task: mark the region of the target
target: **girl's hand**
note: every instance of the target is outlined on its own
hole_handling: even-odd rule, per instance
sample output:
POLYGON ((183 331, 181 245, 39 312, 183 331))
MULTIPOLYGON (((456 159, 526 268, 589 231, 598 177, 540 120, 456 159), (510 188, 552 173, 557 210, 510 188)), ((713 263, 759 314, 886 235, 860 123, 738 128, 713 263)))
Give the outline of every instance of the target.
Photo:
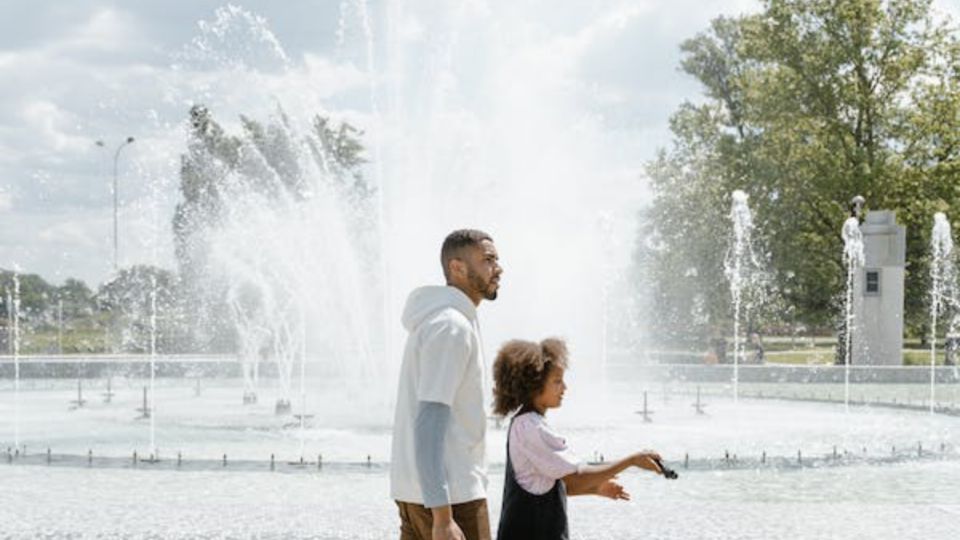
POLYGON ((615 500, 630 500, 630 495, 624 490, 623 486, 611 480, 609 480, 597 487, 596 492, 597 495, 615 500))
POLYGON ((664 473, 657 462, 662 458, 657 453, 650 451, 643 451, 633 456, 633 463, 636 467, 648 470, 662 475, 664 473))

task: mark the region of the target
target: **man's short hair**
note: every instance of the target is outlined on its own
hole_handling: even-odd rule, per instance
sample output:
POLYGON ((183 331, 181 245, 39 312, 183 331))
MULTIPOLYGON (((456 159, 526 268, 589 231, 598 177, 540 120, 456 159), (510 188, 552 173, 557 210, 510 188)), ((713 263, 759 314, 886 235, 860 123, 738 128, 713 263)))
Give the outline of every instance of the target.
POLYGON ((441 262, 445 279, 449 282, 449 263, 452 259, 459 258, 462 254, 465 248, 478 246, 484 241, 493 241, 490 235, 482 231, 474 229, 460 229, 452 232, 447 235, 442 245, 441 252, 441 262))

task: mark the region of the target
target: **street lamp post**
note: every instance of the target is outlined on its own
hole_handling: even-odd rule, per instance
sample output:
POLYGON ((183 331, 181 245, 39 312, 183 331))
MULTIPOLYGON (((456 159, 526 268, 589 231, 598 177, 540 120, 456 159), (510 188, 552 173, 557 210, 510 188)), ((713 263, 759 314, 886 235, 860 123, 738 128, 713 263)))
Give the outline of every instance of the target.
MULTIPOLYGON (((118 160, 122 149, 136 141, 134 137, 128 136, 125 141, 118 145, 114 155, 113 164, 113 182, 112 186, 113 200, 113 268, 115 272, 118 270, 118 160)), ((101 147, 105 147, 105 143, 101 140, 97 140, 96 144, 101 147)))

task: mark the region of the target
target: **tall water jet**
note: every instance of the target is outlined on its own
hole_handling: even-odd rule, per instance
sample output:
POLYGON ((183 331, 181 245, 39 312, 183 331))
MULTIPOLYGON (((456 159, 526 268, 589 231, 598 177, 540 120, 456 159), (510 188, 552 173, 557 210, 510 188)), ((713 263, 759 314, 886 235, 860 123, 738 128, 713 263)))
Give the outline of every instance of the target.
POLYGON ((732 202, 729 216, 732 223, 732 233, 724 264, 725 274, 729 282, 733 309, 733 374, 732 378, 734 403, 738 401, 739 387, 739 366, 741 362, 743 345, 740 335, 741 322, 744 312, 755 304, 757 299, 752 296, 748 298, 748 293, 761 293, 760 284, 762 267, 753 247, 753 233, 754 227, 753 218, 748 205, 748 196, 744 191, 736 190, 731 195, 732 202))
POLYGON ((864 265, 865 259, 863 237, 860 228, 860 217, 865 199, 858 195, 851 200, 851 215, 843 224, 841 233, 844 244, 843 255, 843 261, 847 271, 846 278, 843 361, 844 365, 844 398, 845 410, 849 411, 849 386, 850 366, 852 359, 852 333, 855 329, 854 318, 854 282, 857 270, 864 265))
POLYGON ((14 337, 12 321, 13 317, 13 298, 12 293, 9 287, 5 287, 5 296, 6 302, 5 304, 7 320, 7 338, 8 348, 7 353, 12 355, 14 341, 14 337))
POLYGON ((21 338, 19 325, 21 300, 19 269, 15 265, 13 276, 13 289, 12 298, 8 297, 8 306, 12 306, 12 337, 14 368, 14 444, 17 449, 20 445, 20 367, 19 363, 20 345, 21 338))
POLYGON ((930 275, 931 279, 930 304, 931 329, 930 336, 930 413, 934 413, 935 407, 936 346, 938 317, 947 308, 956 314, 957 300, 957 294, 956 271, 953 259, 953 244, 951 226, 945 214, 939 211, 934 216, 934 223, 931 238, 931 258, 930 275))
POLYGON ((150 333, 149 340, 150 362, 150 384, 149 401, 150 437, 150 454, 151 460, 159 459, 156 443, 155 431, 156 413, 155 398, 156 394, 155 387, 156 361, 157 323, 157 282, 155 273, 150 275, 150 333))
POLYGON ((601 303, 600 314, 601 318, 600 335, 600 361, 601 379, 604 385, 604 395, 607 394, 606 384, 608 380, 609 346, 609 306, 611 282, 610 253, 612 249, 610 242, 613 227, 612 216, 608 213, 601 213, 598 224, 599 230, 603 244, 604 263, 602 267, 601 280, 601 303))
POLYGON ((305 424, 307 416, 306 385, 306 368, 307 350, 306 327, 306 320, 302 306, 301 304, 300 317, 300 332, 301 336, 300 343, 301 347, 300 356, 300 404, 299 427, 300 459, 301 463, 304 461, 306 436, 305 431, 305 424))
MULTIPOLYGON (((373 26, 370 12, 366 0, 340 0, 339 15, 336 37, 338 56, 344 53, 349 14, 353 14, 362 34, 363 57, 367 82, 371 117, 377 122, 383 121, 378 90, 378 79, 373 26)), ((387 252, 386 227, 386 217, 387 207, 385 177, 383 170, 383 136, 376 131, 370 135, 373 152, 373 159, 370 165, 373 173, 373 185, 376 185, 377 228, 380 232, 378 245, 379 253, 383 254, 387 252)), ((391 358, 398 354, 394 333, 390 329, 395 325, 390 309, 392 297, 389 276, 389 259, 381 255, 379 280, 382 288, 381 313, 384 336, 383 354, 391 358)), ((400 9, 394 3, 390 3, 389 10, 400 9)))
POLYGON ((57 346, 58 354, 63 355, 63 299, 58 297, 57 310, 57 346))

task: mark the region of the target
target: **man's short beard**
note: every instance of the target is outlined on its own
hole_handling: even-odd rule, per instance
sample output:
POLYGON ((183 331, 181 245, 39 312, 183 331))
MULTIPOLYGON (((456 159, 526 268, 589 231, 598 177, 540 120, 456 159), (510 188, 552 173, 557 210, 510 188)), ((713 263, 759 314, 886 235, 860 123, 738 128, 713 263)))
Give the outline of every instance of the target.
POLYGON ((481 294, 485 300, 496 300, 498 291, 495 287, 491 292, 492 281, 485 281, 480 274, 474 271, 471 267, 467 266, 467 276, 468 282, 473 289, 481 294))

